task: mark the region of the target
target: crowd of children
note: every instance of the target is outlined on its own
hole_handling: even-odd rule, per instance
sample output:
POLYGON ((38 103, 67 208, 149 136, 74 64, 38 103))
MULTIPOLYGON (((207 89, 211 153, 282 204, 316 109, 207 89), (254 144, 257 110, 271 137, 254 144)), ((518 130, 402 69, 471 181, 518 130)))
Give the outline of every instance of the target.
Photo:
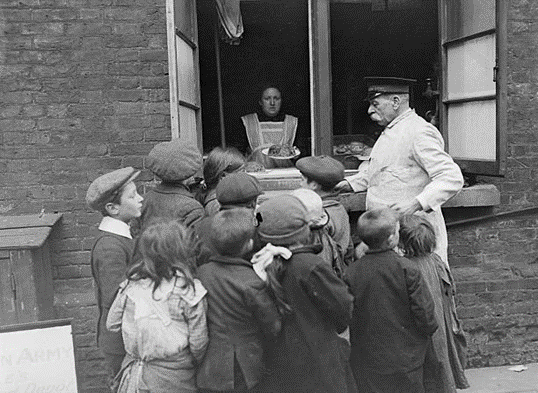
POLYGON ((469 386, 465 377, 465 338, 456 315, 453 284, 449 269, 434 252, 435 236, 431 224, 417 216, 399 217, 390 209, 369 210, 359 217, 357 232, 367 253, 355 261, 348 214, 333 193, 333 187, 343 179, 345 169, 338 161, 326 156, 301 158, 296 165, 303 177, 300 189, 256 203, 263 191, 257 179, 244 172, 245 160, 232 150, 218 148, 208 156, 203 169, 206 184, 188 181, 202 169, 202 157, 196 147, 176 140, 155 145, 145 164, 161 182, 140 197, 133 182, 140 172, 128 167, 100 176, 88 187, 87 205, 103 214, 91 259, 99 312, 97 338, 105 359, 112 392, 252 392, 269 393, 364 392, 453 393, 469 386))

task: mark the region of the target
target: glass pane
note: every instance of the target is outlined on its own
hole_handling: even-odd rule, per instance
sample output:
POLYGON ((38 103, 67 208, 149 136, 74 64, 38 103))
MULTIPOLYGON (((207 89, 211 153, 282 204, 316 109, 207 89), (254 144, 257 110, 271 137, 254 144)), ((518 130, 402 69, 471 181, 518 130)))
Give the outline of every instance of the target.
POLYGON ((455 159, 484 160, 494 161, 496 158, 496 99, 470 102, 454 104, 448 106, 448 122, 447 127, 448 131, 449 153, 455 159))
POLYGON ((197 143, 197 133, 196 118, 196 114, 195 110, 179 105, 179 135, 180 139, 184 140, 189 141, 195 144, 197 143))
POLYGON ((493 79, 493 75, 495 63, 495 34, 492 34, 456 44, 447 48, 447 98, 450 100, 454 99, 478 97, 496 93, 496 85, 493 79))
POLYGON ((179 29, 183 34, 195 42, 194 26, 195 8, 195 0, 174 0, 174 11, 175 27, 179 29))
POLYGON ((196 85, 194 61, 194 51, 186 42, 179 38, 176 40, 177 44, 177 63, 178 85, 178 99, 197 106, 196 93, 196 85))
POLYGON ((447 38, 450 40, 467 36, 487 30, 495 28, 495 0, 482 0, 478 1, 464 0, 445 0, 447 15, 447 38))

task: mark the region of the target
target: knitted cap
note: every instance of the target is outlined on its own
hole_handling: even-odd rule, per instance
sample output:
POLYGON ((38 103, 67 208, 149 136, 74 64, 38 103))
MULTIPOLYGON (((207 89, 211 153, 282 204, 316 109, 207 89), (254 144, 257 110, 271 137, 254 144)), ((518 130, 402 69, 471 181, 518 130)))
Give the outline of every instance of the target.
POLYGON ((197 146, 185 141, 176 138, 171 141, 157 144, 150 152, 146 160, 146 167, 162 180, 166 182, 176 182, 185 180, 194 175, 202 166, 202 156, 197 146))
POLYGON ((216 198, 221 205, 226 205, 246 203, 256 199, 260 195, 263 193, 260 183, 255 177, 243 172, 237 172, 228 174, 220 180, 216 188, 216 198))
POLYGON ((105 174, 95 179, 88 188, 86 196, 86 202, 90 208, 99 211, 103 209, 105 205, 113 199, 115 193, 128 183, 134 180, 140 173, 140 172, 131 167, 125 167, 105 174))
POLYGON ((331 157, 321 155, 323 156, 311 156, 302 158, 297 161, 296 164, 297 169, 306 177, 328 188, 332 188, 337 184, 344 179, 344 167, 342 163, 331 157))
POLYGON ((259 224, 258 230, 258 234, 261 240, 267 242, 277 245, 289 245, 294 243, 308 235, 309 229, 307 218, 307 210, 303 203, 297 198, 291 195, 284 195, 276 197, 272 197, 261 204, 257 210, 262 220, 259 224))
POLYGON ((303 188, 298 189, 294 190, 290 194, 296 197, 305 205, 307 212, 307 217, 310 227, 320 227, 324 225, 328 222, 329 218, 324 209, 323 208, 323 202, 320 196, 314 191, 309 189, 303 188))

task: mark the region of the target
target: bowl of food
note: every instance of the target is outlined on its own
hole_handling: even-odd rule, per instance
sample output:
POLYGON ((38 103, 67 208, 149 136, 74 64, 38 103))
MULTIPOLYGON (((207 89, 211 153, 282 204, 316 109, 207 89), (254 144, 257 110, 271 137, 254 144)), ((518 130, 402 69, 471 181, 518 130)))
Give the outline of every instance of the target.
POLYGON ((262 149, 262 154, 275 160, 288 160, 296 158, 300 155, 300 150, 296 146, 286 145, 272 145, 272 146, 262 149))

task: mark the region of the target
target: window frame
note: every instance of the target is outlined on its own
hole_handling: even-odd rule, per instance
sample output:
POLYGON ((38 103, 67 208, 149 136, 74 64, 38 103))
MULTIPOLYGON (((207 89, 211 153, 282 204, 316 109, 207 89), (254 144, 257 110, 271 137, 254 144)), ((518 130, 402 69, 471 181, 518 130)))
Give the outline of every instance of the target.
POLYGON ((166 13, 169 79, 171 128, 172 138, 179 138, 186 141, 195 142, 202 152, 203 143, 202 138, 200 84, 200 75, 198 41, 197 15, 196 14, 197 4, 196 0, 166 0, 166 13), (193 61, 194 99, 195 102, 187 102, 180 99, 180 91, 178 69, 178 57, 184 54, 178 52, 178 40, 180 40, 188 45, 192 50, 193 61), (195 130, 191 129, 181 130, 180 107, 184 107, 189 109, 195 111, 195 116, 196 126, 195 130))
POLYGON ((495 0, 495 28, 467 35, 454 39, 447 39, 448 24, 447 7, 448 0, 438 0, 440 53, 441 65, 441 77, 439 103, 440 130, 445 140, 447 152, 449 151, 450 141, 448 135, 448 105, 460 102, 470 102, 478 100, 472 98, 461 100, 448 100, 447 85, 448 81, 447 56, 447 48, 454 44, 465 42, 494 32, 496 40, 496 54, 495 63, 496 91, 495 95, 496 111, 496 148, 495 161, 460 159, 454 159, 462 168, 465 173, 495 176, 503 176, 506 168, 506 145, 507 123, 507 83, 506 79, 507 71, 507 2, 503 0, 495 0))

